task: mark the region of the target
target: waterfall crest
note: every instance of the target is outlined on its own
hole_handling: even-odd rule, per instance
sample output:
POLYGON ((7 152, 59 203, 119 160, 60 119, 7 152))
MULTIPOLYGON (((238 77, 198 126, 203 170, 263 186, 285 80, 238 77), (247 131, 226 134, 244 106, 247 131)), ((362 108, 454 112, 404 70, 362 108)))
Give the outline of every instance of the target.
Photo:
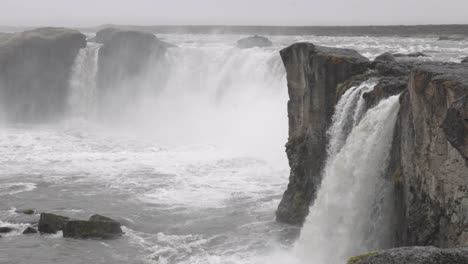
POLYGON ((367 111, 359 123, 359 117, 364 108, 361 99, 362 92, 371 89, 376 82, 367 82, 362 85, 354 88, 342 97, 337 106, 332 128, 329 130, 330 144, 329 156, 323 173, 324 177, 317 198, 311 208, 300 238, 295 247, 297 255, 308 263, 321 264, 345 263, 347 258, 352 255, 386 247, 390 236, 388 228, 389 223, 387 212, 391 213, 391 182, 383 177, 388 164, 395 123, 399 109, 399 96, 393 96, 382 101, 375 107, 367 111), (346 138, 346 122, 353 122, 354 126, 346 138), (355 106, 354 111, 350 111, 351 105, 355 106))
POLYGON ((100 46, 99 44, 94 44, 88 43, 87 47, 80 50, 74 62, 70 79, 70 89, 69 102, 68 100, 70 114, 72 117, 85 118, 90 118, 96 114, 97 98, 96 80, 98 69, 98 58, 100 46))

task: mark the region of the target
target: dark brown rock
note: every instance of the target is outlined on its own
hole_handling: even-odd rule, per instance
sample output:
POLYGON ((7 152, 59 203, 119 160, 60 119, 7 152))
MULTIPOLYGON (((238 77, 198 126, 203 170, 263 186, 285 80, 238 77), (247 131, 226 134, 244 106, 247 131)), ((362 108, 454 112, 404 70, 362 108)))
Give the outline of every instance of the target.
POLYGON ((47 233, 54 234, 63 229, 65 225, 70 219, 67 217, 62 216, 53 214, 45 213, 41 213, 38 228, 39 232, 43 233, 47 233))
POLYGON ((301 225, 307 216, 310 204, 314 198, 321 179, 320 175, 326 155, 326 131, 331 121, 337 96, 337 86, 355 75, 364 73, 368 69, 369 61, 364 57, 352 50, 328 48, 314 45, 309 43, 297 43, 281 51, 281 56, 287 72, 288 90, 290 99, 288 103, 289 137, 286 149, 291 169, 289 184, 276 213, 278 221, 296 225, 301 225))

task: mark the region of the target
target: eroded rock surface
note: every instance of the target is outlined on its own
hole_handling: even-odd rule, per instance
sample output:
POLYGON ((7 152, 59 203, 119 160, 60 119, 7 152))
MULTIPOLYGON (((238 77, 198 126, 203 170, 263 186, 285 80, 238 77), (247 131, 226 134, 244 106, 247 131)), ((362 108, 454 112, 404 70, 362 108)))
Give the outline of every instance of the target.
POLYGON ((0 101, 5 118, 14 121, 37 121, 53 119, 63 115, 67 100, 70 73, 75 58, 79 50, 86 46, 86 37, 78 31, 64 28, 40 28, 33 30, 19 33, 0 36, 0 101))
POLYGON ((441 249, 433 247, 407 247, 403 248, 397 248, 369 255, 362 258, 352 264, 464 264, 468 263, 468 248, 441 249))
POLYGON ((278 221, 296 225, 302 224, 309 210, 309 206, 315 195, 321 180, 321 172, 326 155, 326 131, 330 124, 336 101, 337 88, 339 84, 344 82, 354 75, 364 73, 367 69, 369 61, 363 56, 352 50, 337 49, 318 46, 308 43, 297 43, 281 51, 281 56, 287 72, 288 90, 290 99, 288 103, 289 137, 286 149, 291 169, 289 184, 276 213, 278 221))
POLYGON ((64 228, 63 233, 64 237, 72 238, 85 239, 91 238, 104 239, 112 239, 120 237, 123 232, 122 231, 120 223, 114 220, 104 216, 98 215, 93 215, 88 221, 78 220, 71 220, 67 222, 64 228))
POLYGON ((46 213, 41 213, 39 222, 38 227, 39 232, 43 233, 47 233, 54 234, 63 229, 65 225, 70 219, 70 218, 54 214, 46 213))

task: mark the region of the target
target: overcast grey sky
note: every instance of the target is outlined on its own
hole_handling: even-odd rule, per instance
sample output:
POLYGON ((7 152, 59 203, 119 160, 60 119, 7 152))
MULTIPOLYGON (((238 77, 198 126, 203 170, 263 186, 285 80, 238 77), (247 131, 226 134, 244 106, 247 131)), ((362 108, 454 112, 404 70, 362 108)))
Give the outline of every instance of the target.
POLYGON ((0 0, 0 24, 17 26, 22 25, 44 26, 49 25, 80 26, 89 26, 109 23, 122 24, 154 25, 159 24, 171 25, 190 24, 235 25, 348 25, 387 24, 434 24, 461 23, 468 24, 468 0, 0 0))

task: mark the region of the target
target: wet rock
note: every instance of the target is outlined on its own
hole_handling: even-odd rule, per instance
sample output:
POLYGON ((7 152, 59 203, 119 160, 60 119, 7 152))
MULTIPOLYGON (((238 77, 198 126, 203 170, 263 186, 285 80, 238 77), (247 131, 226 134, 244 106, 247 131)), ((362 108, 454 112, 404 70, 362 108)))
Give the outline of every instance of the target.
POLYGON ((0 227, 0 233, 9 233, 14 231, 16 229, 9 227, 0 227))
POLYGON ((373 65, 376 71, 379 75, 386 76, 408 76, 414 64, 406 62, 389 61, 385 61, 377 60, 378 61, 374 61, 373 65))
POLYGON ((151 61, 161 60, 168 46, 166 43, 158 39, 154 34, 141 31, 112 28, 105 28, 96 33, 95 41, 103 45, 99 51, 99 64, 97 80, 98 87, 102 92, 110 89, 114 89, 124 82, 136 78, 147 70, 148 66, 151 61))
POLYGON ((237 47, 242 49, 246 49, 256 47, 269 47, 273 45, 273 44, 268 38, 261 36, 256 35, 254 36, 253 36, 241 39, 237 41, 237 47))
POLYGON ((464 63, 468 63, 468 57, 464 57, 466 58, 463 58, 461 62, 464 63))
POLYGON ((402 92, 407 88, 408 78, 409 77, 403 76, 399 77, 382 77, 372 91, 364 93, 363 96, 365 100, 367 108, 374 106, 383 99, 384 99, 402 92))
POLYGON ((386 52, 378 56, 374 59, 374 62, 396 62, 395 56, 392 53, 386 52))
POLYGON ((36 210, 34 209, 26 209, 22 210, 15 210, 15 212, 19 214, 32 215, 36 213, 36 210))
POLYGON ((74 60, 80 49, 86 46, 86 37, 78 31, 64 28, 41 28, 13 34, 0 40, 0 91, 1 95, 0 102, 1 110, 8 120, 22 122, 48 120, 61 117, 67 105, 69 81, 69 77, 74 60))
POLYGON ((117 238, 121 236, 123 232, 122 232, 120 223, 112 219, 99 215, 93 215, 89 221, 77 220, 71 220, 67 222, 63 231, 63 236, 69 238, 86 239, 90 238, 101 239, 113 239, 117 238))
POLYGON ((407 247, 403 248, 397 248, 371 254, 363 257, 355 262, 355 264, 464 264, 468 263, 468 248, 461 248, 441 249, 433 247, 407 247))
POLYGON ((414 52, 412 53, 399 53, 393 54, 394 57, 399 58, 409 57, 409 58, 426 57, 430 57, 430 56, 422 52, 414 52))
POLYGON ((401 245, 432 245, 440 247, 451 247, 465 245, 468 241, 468 234, 466 230, 466 223, 468 219, 468 206, 465 202, 468 198, 468 166, 466 162, 466 149, 468 145, 466 138, 466 101, 465 97, 468 93, 468 64, 432 63, 418 66, 412 70, 408 84, 408 92, 402 95, 400 102, 401 106, 397 126, 400 131, 400 148, 401 178, 403 182, 403 189, 401 199, 404 203, 402 214, 404 218, 400 227, 401 245))
POLYGON ((466 39, 466 36, 460 35, 449 35, 445 36, 440 36, 438 40, 441 41, 462 41, 466 39))
POLYGON ((339 85, 354 76, 368 71, 369 61, 354 50, 328 48, 314 45, 310 43, 297 43, 281 51, 281 56, 287 73, 288 91, 290 99, 288 103, 289 137, 286 150, 291 170, 288 186, 278 207, 276 214, 277 221, 283 222, 295 225, 301 225, 307 216, 310 204, 313 200, 321 180, 320 174, 326 155, 326 131, 331 121, 337 97, 337 90, 339 85))
POLYGON ((23 234, 34 234, 38 233, 38 231, 32 227, 27 227, 23 232, 23 234))
POLYGON ((39 232, 43 233, 47 233, 54 234, 63 229, 65 225, 70 219, 70 218, 58 215, 46 213, 41 213, 38 228, 39 232))

